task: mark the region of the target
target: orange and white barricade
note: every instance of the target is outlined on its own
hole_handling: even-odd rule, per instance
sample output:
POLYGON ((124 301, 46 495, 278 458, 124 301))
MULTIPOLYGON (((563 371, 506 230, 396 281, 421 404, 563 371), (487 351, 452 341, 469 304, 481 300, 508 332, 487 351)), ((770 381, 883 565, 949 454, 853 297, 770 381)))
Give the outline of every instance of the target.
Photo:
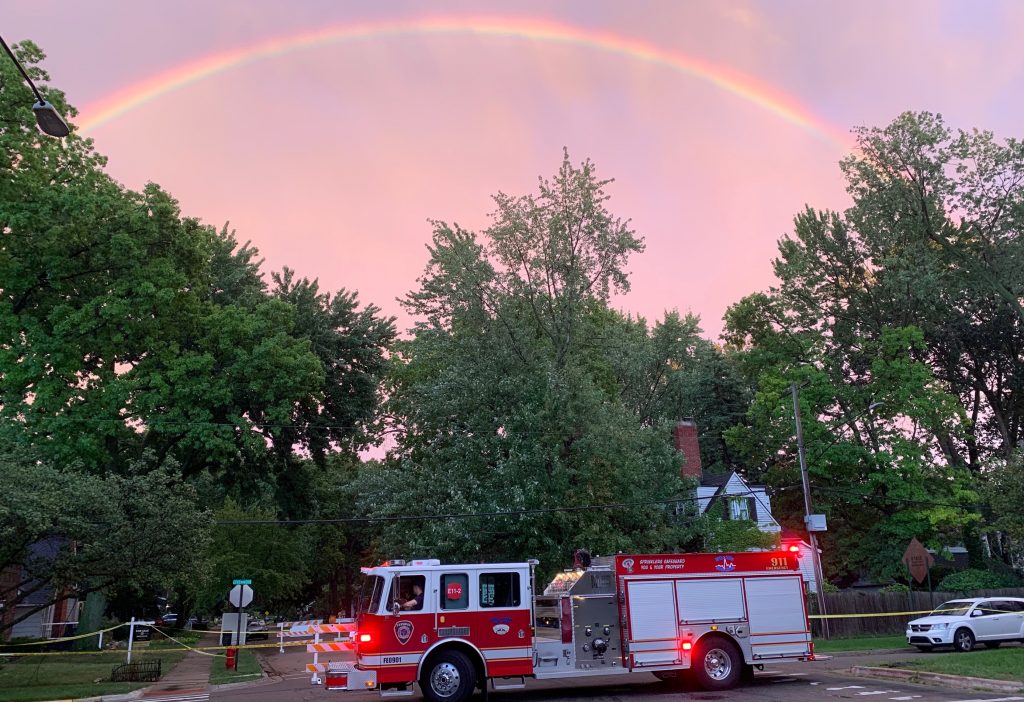
POLYGON ((312 673, 311 683, 318 686, 321 682, 320 673, 325 673, 327 664, 319 663, 319 653, 342 652, 354 650, 354 643, 348 640, 350 634, 355 630, 356 624, 354 620, 350 620, 329 624, 320 624, 310 625, 299 630, 307 634, 312 634, 314 638, 313 642, 307 644, 306 651, 313 653, 313 664, 307 664, 307 671, 312 673), (320 642, 321 633, 334 633, 338 635, 334 642, 320 642))
POLYGON ((304 630, 311 626, 322 624, 322 619, 309 619, 296 621, 282 622, 278 623, 279 650, 280 654, 284 652, 284 640, 287 638, 306 638, 312 636, 312 632, 308 633, 304 630))

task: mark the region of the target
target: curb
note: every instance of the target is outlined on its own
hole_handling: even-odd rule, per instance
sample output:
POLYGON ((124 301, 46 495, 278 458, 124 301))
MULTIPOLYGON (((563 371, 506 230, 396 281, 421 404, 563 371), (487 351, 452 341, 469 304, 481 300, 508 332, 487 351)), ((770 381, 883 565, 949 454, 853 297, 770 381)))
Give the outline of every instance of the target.
POLYGON ((263 670, 258 679, 235 682, 218 684, 209 686, 210 692, 218 691, 223 691, 239 689, 265 684, 269 681, 276 682, 263 670))
POLYGON ((127 702, 131 700, 135 700, 141 697, 144 688, 127 693, 122 693, 104 696, 92 696, 92 697, 56 700, 52 700, 48 702, 127 702))
MULTIPOLYGON (((102 702, 127 702, 130 700, 135 700, 141 698, 146 688, 141 688, 128 693, 105 696, 101 698, 102 702)), ((74 702, 83 702, 85 701, 77 700, 74 702)))
POLYGON ((952 675, 903 669, 854 666, 851 670, 851 674, 862 677, 867 677, 906 682, 917 683, 936 684, 959 689, 981 689, 1007 693, 1014 693, 1024 690, 1024 684, 1019 682, 952 675))
MULTIPOLYGON (((835 652, 821 651, 822 657, 829 656, 833 658, 862 656, 875 655, 885 655, 907 653, 912 653, 908 649, 902 648, 897 649, 858 650, 848 651, 839 651, 835 652)), ((816 655, 820 652, 816 651, 816 655)))

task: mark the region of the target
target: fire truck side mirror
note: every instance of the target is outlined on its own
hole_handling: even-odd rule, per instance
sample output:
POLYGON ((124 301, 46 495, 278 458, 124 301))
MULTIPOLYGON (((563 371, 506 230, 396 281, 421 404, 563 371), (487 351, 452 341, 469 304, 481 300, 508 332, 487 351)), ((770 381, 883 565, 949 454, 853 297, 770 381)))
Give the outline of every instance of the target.
POLYGON ((392 616, 398 617, 401 610, 401 606, 399 602, 395 601, 392 606, 392 616))

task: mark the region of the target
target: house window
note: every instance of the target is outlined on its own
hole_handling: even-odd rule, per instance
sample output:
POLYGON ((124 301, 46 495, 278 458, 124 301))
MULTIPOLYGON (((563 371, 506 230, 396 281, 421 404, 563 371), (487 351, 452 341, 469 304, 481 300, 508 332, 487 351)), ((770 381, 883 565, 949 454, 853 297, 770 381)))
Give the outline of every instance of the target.
POLYGON ((749 502, 747 498, 740 497, 738 498, 730 498, 729 505, 730 512, 729 517, 733 520, 750 520, 751 516, 749 502))

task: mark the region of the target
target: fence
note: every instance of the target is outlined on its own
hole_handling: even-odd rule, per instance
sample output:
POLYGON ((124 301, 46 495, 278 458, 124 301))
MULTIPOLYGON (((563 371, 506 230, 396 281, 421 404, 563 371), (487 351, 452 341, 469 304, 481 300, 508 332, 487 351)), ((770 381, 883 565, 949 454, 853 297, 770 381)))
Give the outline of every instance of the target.
POLYGON ((127 663, 116 666, 112 670, 110 678, 110 682, 154 682, 159 680, 161 676, 161 659, 151 660, 127 663))
MULTIPOLYGON (((850 591, 824 594, 826 610, 829 615, 872 614, 884 612, 904 612, 929 611, 944 601, 964 598, 963 593, 935 592, 930 594, 926 592, 896 593, 850 591)), ((893 616, 834 618, 827 620, 831 638, 864 635, 887 635, 904 633, 907 621, 921 615, 898 614, 893 616)), ((1024 587, 990 590, 981 590, 971 593, 968 597, 1024 597, 1024 587)), ((815 636, 821 636, 823 632, 822 620, 812 620, 812 630, 815 636)))

